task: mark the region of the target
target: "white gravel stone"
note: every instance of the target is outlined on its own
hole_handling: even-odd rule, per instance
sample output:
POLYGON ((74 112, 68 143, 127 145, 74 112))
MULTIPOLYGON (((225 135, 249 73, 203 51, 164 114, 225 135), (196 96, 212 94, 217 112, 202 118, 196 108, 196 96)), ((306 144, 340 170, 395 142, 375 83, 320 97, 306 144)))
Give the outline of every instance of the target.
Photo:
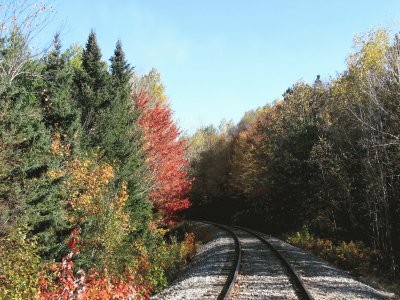
POLYGON ((265 244, 255 237, 241 230, 230 228, 237 236, 242 246, 242 262, 237 282, 234 289, 232 299, 281 299, 297 299, 294 289, 280 262, 272 252, 267 248, 265 244))
MULTIPOLYGON (((197 226, 196 233, 203 236, 205 243, 198 251, 193 261, 175 282, 169 287, 160 293, 152 297, 152 299, 217 299, 227 280, 228 275, 232 267, 234 256, 234 242, 230 234, 217 227, 196 222, 197 226)), ((269 241, 276 249, 282 253, 300 276, 311 294, 317 299, 394 299, 394 294, 381 291, 357 281, 347 274, 331 266, 323 260, 303 250, 268 235, 257 233, 269 241)), ((237 282, 233 291, 232 299, 297 299, 291 283, 285 273, 285 269, 267 247, 256 238, 238 229, 231 229, 236 232, 242 245, 242 263, 237 282)))
POLYGON ((265 238, 279 251, 281 252, 300 275, 310 293, 317 299, 390 299, 394 299, 395 295, 384 291, 378 290, 356 280, 346 273, 332 266, 321 258, 311 254, 304 250, 296 247, 276 238, 264 234, 260 234, 265 238))
POLYGON ((193 261, 178 279, 169 287, 160 293, 150 299, 217 299, 225 284, 233 263, 234 255, 234 241, 230 234, 214 226, 201 223, 197 223, 199 226, 196 231, 197 235, 209 235, 208 240, 198 251, 193 261))

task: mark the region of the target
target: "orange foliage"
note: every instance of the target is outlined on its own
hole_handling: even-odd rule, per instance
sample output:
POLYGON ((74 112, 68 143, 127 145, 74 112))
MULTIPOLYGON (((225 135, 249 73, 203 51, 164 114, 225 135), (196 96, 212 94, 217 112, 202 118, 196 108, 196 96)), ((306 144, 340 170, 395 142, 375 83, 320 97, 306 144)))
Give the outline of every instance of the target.
MULTIPOLYGON (((71 160, 66 160, 62 169, 53 169, 48 172, 48 176, 53 179, 62 177, 66 179, 65 184, 69 194, 68 205, 70 209, 69 220, 73 225, 84 221, 90 217, 96 215, 103 213, 107 210, 112 209, 118 219, 122 221, 121 223, 123 231, 128 229, 129 217, 124 211, 125 202, 128 200, 127 186, 124 182, 121 186, 120 193, 114 197, 111 202, 104 199, 108 192, 108 185, 114 178, 114 169, 110 164, 104 163, 99 163, 92 159, 83 159, 75 158, 71 160)), ((69 146, 62 145, 60 133, 56 132, 53 137, 53 141, 51 149, 53 154, 67 158, 70 157, 69 146)), ((94 156, 96 159, 96 152, 94 156)))
POLYGON ((188 198, 192 183, 187 177, 189 163, 186 157, 187 146, 183 140, 178 138, 180 133, 178 128, 172 119, 172 111, 167 105, 159 102, 153 103, 148 95, 143 92, 136 96, 135 103, 136 107, 140 112, 140 116, 138 120, 138 124, 144 133, 144 150, 146 154, 146 161, 150 168, 150 172, 153 185, 150 197, 156 209, 162 213, 165 221, 170 224, 174 218, 176 213, 185 209, 191 205, 188 198))

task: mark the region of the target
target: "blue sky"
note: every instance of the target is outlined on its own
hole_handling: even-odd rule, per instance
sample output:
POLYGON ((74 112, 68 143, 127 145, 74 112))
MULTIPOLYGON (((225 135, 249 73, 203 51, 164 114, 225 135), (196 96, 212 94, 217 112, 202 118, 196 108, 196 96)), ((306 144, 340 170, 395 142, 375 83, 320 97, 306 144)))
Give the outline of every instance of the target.
POLYGON ((117 40, 121 38, 128 60, 141 75, 154 67, 159 70, 176 119, 182 130, 192 132, 202 125, 213 124, 218 125, 221 119, 239 121, 244 112, 266 104, 280 97, 287 88, 300 79, 311 83, 319 73, 324 81, 344 70, 346 57, 351 50, 354 35, 366 32, 376 26, 387 26, 395 32, 400 30, 400 1, 392 0, 347 0, 326 1, 254 0, 109 0, 54 0, 52 4, 56 11, 56 16, 48 30, 51 34, 59 30, 65 47, 75 42, 84 45, 91 29, 95 30, 105 60, 111 56, 117 40))

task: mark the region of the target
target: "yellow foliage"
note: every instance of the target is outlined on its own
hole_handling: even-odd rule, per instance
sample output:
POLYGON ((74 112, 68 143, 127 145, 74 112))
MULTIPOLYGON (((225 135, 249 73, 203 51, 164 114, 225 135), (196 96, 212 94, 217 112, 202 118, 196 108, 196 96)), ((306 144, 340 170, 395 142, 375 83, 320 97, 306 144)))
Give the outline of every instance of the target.
POLYGON ((91 216, 101 213, 107 207, 103 205, 101 200, 107 192, 108 188, 108 184, 114 177, 113 167, 108 164, 97 164, 90 159, 80 160, 76 158, 67 164, 65 172, 70 177, 66 184, 70 193, 70 197, 69 202, 70 206, 73 210, 81 212, 81 218, 85 219, 91 216))
POLYGON ((367 272, 374 269, 375 265, 375 258, 380 252, 367 247, 361 242, 352 242, 354 241, 346 242, 342 241, 336 244, 330 240, 317 238, 309 233, 307 227, 303 227, 303 230, 294 234, 294 235, 287 238, 288 242, 294 245, 312 252, 315 254, 344 268, 356 272, 367 272))
POLYGON ((389 33, 387 30, 380 28, 381 29, 374 30, 365 35, 358 36, 354 39, 354 43, 356 51, 348 58, 349 69, 358 74, 358 76, 365 77, 371 74, 371 72, 375 73, 379 73, 383 71, 386 61, 385 55, 389 47, 389 33))
POLYGON ((70 158, 70 144, 68 144, 64 145, 61 140, 61 136, 60 132, 57 131, 53 133, 53 141, 51 145, 51 153, 55 155, 68 158, 69 156, 70 158))
MULTIPOLYGON (((75 158, 71 160, 66 160, 62 169, 50 169, 47 174, 52 179, 63 177, 67 178, 64 183, 69 194, 68 204, 72 212, 68 217, 71 223, 83 221, 92 216, 102 213, 107 207, 104 197, 108 191, 108 185, 114 177, 114 171, 112 166, 108 164, 101 164, 92 159, 83 159, 75 158)), ((66 158, 70 157, 69 145, 63 145, 61 141, 61 136, 59 132, 54 132, 51 150, 52 154, 66 158)), ((123 186, 121 194, 117 198, 117 202, 123 206, 127 198, 126 186, 123 186)), ((94 157, 96 157, 94 152, 94 157)))
POLYGON ((144 76, 144 80, 146 85, 147 85, 147 91, 154 103, 166 104, 167 100, 167 96, 165 94, 165 88, 161 81, 160 75, 158 71, 156 69, 152 69, 148 74, 144 76))
POLYGON ((180 245, 179 249, 181 257, 187 260, 192 257, 196 254, 196 242, 195 237, 193 233, 185 233, 184 240, 180 245))
POLYGON ((63 165, 61 168, 49 170, 47 174, 51 179, 63 178, 63 183, 66 191, 68 191, 67 204, 68 208, 66 217, 71 225, 77 225, 85 222, 90 221, 92 231, 85 236, 85 239, 81 246, 82 251, 89 251, 92 255, 97 257, 100 261, 105 262, 108 269, 115 269, 117 264, 115 256, 123 244, 129 233, 135 230, 131 224, 131 217, 125 203, 129 200, 128 188, 126 182, 121 183, 117 192, 110 183, 114 183, 115 174, 113 166, 107 163, 99 162, 99 152, 94 152, 89 156, 82 158, 75 157, 70 159, 65 153, 68 149, 62 145, 60 136, 57 132, 53 137, 52 150, 53 154, 64 158, 63 165))
POLYGON ((6 237, 0 237, 0 299, 33 299, 38 292, 38 274, 40 270, 40 258, 38 254, 38 250, 36 241, 26 237, 26 229, 18 229, 6 237))
POLYGON ((130 225, 130 218, 128 213, 124 209, 126 201, 127 201, 129 196, 127 191, 127 187, 126 183, 122 183, 120 194, 115 197, 114 201, 111 205, 113 212, 118 224, 119 230, 120 230, 127 233, 128 232, 132 229, 130 225))

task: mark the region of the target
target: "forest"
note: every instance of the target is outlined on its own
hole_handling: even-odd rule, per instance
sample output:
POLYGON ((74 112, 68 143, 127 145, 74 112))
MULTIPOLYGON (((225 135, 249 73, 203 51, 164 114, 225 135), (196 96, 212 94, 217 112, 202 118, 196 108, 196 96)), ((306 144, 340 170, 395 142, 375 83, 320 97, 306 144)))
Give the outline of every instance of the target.
POLYGON ((47 51, 37 52, 32 45, 32 39, 47 23, 50 7, 46 5, 31 6, 29 0, 22 8, 19 1, 1 3, 2 23, 0 29, 0 129, 0 299, 146 299, 154 292, 166 286, 169 280, 194 252, 193 235, 178 236, 171 231, 177 220, 176 215, 190 205, 188 198, 192 182, 188 175, 187 142, 180 137, 180 131, 174 121, 158 72, 153 70, 141 77, 127 61, 121 41, 116 41, 114 53, 108 62, 103 60, 95 31, 90 32, 85 46, 73 45, 64 51, 58 33, 54 36, 52 45, 47 51))
POLYGON ((207 126, 200 129, 191 137, 191 147, 189 154, 191 161, 191 174, 195 179, 190 197, 192 204, 187 213, 188 217, 242 225, 275 234, 291 234, 289 241, 313 251, 347 268, 384 277, 389 282, 399 282, 400 244, 400 163, 400 42, 398 34, 393 36, 386 30, 380 28, 354 38, 354 49, 347 59, 347 70, 326 82, 321 82, 319 75, 312 85, 300 80, 285 91, 281 99, 246 113, 237 125, 224 121, 219 127, 207 126))
POLYGON ((146 299, 166 287, 196 252, 195 236, 182 231, 181 218, 213 221, 250 227, 282 237, 360 275, 368 273, 399 284, 400 236, 400 38, 385 29, 378 28, 354 38, 354 48, 348 57, 346 70, 327 81, 321 81, 320 75, 312 84, 300 80, 283 93, 282 98, 246 113, 238 124, 224 121, 219 127, 205 126, 190 134, 183 134, 176 123, 158 71, 154 69, 141 76, 126 59, 122 41, 116 41, 114 53, 107 61, 103 59, 95 31, 90 31, 85 45, 75 44, 65 47, 59 34, 54 34, 50 48, 39 52, 33 45, 34 37, 48 24, 49 5, 19 7, 14 1, 1 2, 0 55, 0 299, 146 299))

